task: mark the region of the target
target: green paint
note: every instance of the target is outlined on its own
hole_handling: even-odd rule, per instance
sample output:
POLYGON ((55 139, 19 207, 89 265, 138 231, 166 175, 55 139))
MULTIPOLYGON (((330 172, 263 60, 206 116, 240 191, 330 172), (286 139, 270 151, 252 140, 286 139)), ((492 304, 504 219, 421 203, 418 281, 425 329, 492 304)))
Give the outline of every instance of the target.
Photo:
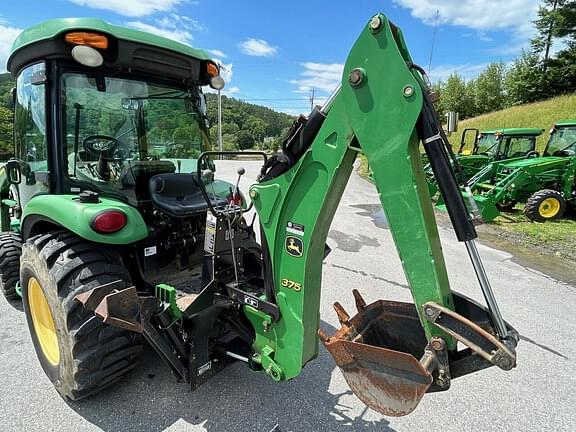
POLYGON ((36 25, 25 30, 17 37, 12 46, 8 60, 8 70, 13 55, 19 50, 27 46, 40 41, 53 39, 64 33, 77 30, 83 30, 103 33, 114 37, 118 39, 159 47, 201 60, 209 60, 210 58, 205 51, 193 48, 188 45, 169 39, 149 33, 110 24, 102 20, 94 18, 65 18, 63 19, 53 19, 36 25))
MULTIPOLYGON (((310 148, 288 172, 268 182, 252 185, 250 192, 270 249, 274 280, 281 317, 277 323, 271 324, 265 315, 248 307, 244 309, 256 332, 254 359, 269 359, 282 369, 285 380, 298 375, 304 365, 318 354, 319 307, 324 245, 331 222, 353 167, 359 143, 374 171, 374 178, 419 314, 423 304, 431 300, 452 309, 452 298, 437 230, 418 151, 419 141, 414 130, 422 107, 421 83, 405 64, 411 59, 399 31, 395 40, 388 20, 382 15, 384 26, 381 32, 372 33, 366 27, 349 54, 344 70, 342 88, 330 108, 326 119, 310 148), (304 225, 302 257, 291 256, 285 249, 288 221, 304 225), (362 86, 352 87, 348 82, 349 71, 360 67, 365 71, 366 79, 362 86), (303 287, 299 293, 280 284, 283 278, 300 283, 303 287), (402 90, 408 85, 416 90, 406 98, 402 90)), ((452 349, 455 341, 421 318, 427 337, 442 335, 452 349)))
POLYGON ((79 203, 77 195, 39 195, 31 198, 24 209, 22 217, 22 225, 26 223, 27 218, 34 215, 45 217, 87 240, 99 243, 114 244, 114 245, 134 243, 147 237, 148 231, 146 224, 137 209, 121 201, 104 197, 100 197, 99 203, 79 203), (105 210, 121 210, 127 215, 127 225, 118 232, 109 234, 99 234, 90 228, 90 223, 94 216, 105 210))

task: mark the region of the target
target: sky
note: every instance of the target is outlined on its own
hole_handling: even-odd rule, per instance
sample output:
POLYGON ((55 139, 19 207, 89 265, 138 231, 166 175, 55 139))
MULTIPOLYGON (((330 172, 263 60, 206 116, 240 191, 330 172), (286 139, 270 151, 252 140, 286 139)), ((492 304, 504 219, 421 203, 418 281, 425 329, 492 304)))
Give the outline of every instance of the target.
POLYGON ((12 42, 21 30, 49 19, 67 17, 97 17, 112 23, 159 34, 206 50, 223 65, 227 95, 292 114, 309 112, 313 88, 315 104, 322 103, 339 82, 346 55, 368 19, 376 12, 381 12, 402 29, 413 60, 428 70, 431 56, 430 77, 432 81, 444 80, 455 71, 466 78, 473 78, 491 61, 511 62, 528 44, 535 31, 532 22, 536 16, 539 0, 355 0, 307 1, 221 0, 5 0, 0 3, 0 71, 5 71, 5 64, 12 42))

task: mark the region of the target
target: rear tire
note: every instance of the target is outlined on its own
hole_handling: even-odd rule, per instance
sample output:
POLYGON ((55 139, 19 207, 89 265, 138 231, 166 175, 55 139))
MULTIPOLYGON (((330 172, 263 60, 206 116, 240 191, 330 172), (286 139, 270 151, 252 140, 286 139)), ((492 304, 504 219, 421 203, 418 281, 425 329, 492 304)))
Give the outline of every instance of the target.
POLYGON ((86 311, 75 299, 76 295, 104 284, 119 280, 127 287, 131 285, 130 275, 122 264, 119 254, 101 245, 88 242, 68 232, 43 234, 29 239, 23 247, 20 274, 24 309, 32 339, 38 358, 45 372, 59 393, 67 400, 78 400, 94 394, 118 381, 137 365, 142 346, 140 337, 134 333, 106 325, 91 312, 86 311))
POLYGON ((0 234, 0 288, 7 300, 18 300, 19 296, 16 291, 16 287, 19 281, 20 260, 22 244, 20 235, 13 232, 4 232, 0 234))
POLYGON ((562 194, 555 190, 549 189, 544 189, 534 193, 527 201, 524 210, 526 216, 533 221, 542 222, 561 218, 566 208, 566 201, 562 194))

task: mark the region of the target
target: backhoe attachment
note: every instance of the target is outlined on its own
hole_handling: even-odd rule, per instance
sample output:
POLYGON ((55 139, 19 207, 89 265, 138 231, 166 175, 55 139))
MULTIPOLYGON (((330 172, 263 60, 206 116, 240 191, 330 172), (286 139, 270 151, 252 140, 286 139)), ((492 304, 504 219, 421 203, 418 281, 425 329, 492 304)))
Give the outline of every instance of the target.
POLYGON ((315 109, 308 119, 298 119, 283 146, 283 153, 264 170, 259 183, 251 187, 250 194, 259 217, 265 256, 265 273, 279 307, 280 319, 277 324, 251 307, 244 310, 256 330, 255 353, 266 371, 281 371, 283 379, 293 378, 318 352, 312 329, 317 329, 323 254, 323 248, 331 222, 358 153, 362 151, 373 171, 374 181, 415 303, 380 300, 367 305, 358 292, 354 291, 358 313, 352 317, 336 302, 335 307, 341 327, 334 335, 318 333, 355 395, 371 408, 385 415, 402 416, 412 412, 427 392, 447 390, 452 379, 492 366, 508 371, 516 365, 517 332, 503 320, 474 242, 477 236, 471 216, 462 198, 450 159, 450 149, 434 106, 424 71, 412 62, 400 30, 379 13, 371 19, 351 50, 344 67, 342 83, 320 110, 315 109), (464 243, 486 302, 486 307, 451 291, 419 151, 420 142, 424 147, 458 239, 464 243), (296 255, 288 245, 296 245, 299 251, 296 255))

